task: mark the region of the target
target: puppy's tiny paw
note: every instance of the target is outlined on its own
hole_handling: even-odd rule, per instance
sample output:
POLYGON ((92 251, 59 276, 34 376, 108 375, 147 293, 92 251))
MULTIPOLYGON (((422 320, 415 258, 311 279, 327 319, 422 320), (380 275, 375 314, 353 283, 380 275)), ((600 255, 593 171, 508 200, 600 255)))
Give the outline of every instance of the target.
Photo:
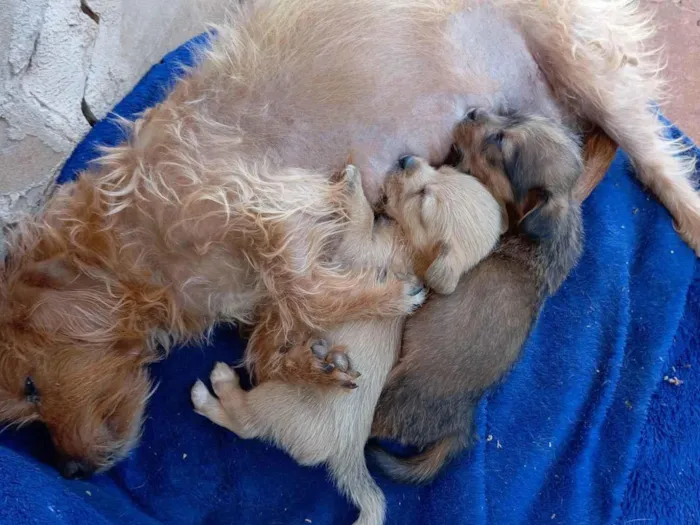
POLYGON ((233 382, 238 383, 238 377, 236 373, 225 363, 221 362, 217 362, 215 366, 210 375, 210 379, 213 385, 214 383, 233 382))
POLYGON ((205 384, 199 379, 194 385, 191 390, 191 398, 194 408, 199 411, 213 398, 205 384))

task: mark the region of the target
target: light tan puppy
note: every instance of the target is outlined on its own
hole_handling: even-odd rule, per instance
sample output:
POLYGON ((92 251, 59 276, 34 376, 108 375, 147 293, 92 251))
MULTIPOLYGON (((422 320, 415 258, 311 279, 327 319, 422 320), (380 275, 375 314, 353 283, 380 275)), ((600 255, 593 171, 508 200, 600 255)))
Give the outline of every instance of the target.
MULTIPOLYGON (((356 524, 375 525, 383 523, 385 511, 384 496, 370 475, 365 462, 364 448, 369 435, 375 407, 383 385, 398 356, 404 318, 372 320, 346 323, 324 335, 325 340, 312 344, 312 352, 322 355, 330 352, 329 345, 346 345, 354 364, 363 373, 356 390, 351 395, 341 389, 294 385, 278 381, 264 382, 247 393, 240 388, 237 375, 228 365, 219 362, 211 374, 212 387, 219 399, 214 398, 202 382, 197 382, 192 389, 192 400, 197 412, 246 439, 259 438, 271 441, 284 449, 302 465, 327 464, 339 489, 348 496, 361 511, 356 524)), ((338 261, 349 266, 367 267, 372 266, 386 267, 392 273, 411 273, 430 258, 425 275, 446 292, 453 289, 459 276, 475 265, 491 251, 501 232, 500 208, 495 200, 477 180, 447 167, 435 170, 422 160, 411 157, 403 161, 406 171, 391 176, 386 191, 386 207, 402 207, 403 225, 380 217, 375 223, 373 211, 363 195, 356 168, 348 168, 355 181, 355 204, 351 218, 353 228, 346 234, 337 254, 338 261)), ((336 362, 339 367, 346 367, 348 363, 336 362)), ((341 360, 346 354, 337 354, 341 360)))

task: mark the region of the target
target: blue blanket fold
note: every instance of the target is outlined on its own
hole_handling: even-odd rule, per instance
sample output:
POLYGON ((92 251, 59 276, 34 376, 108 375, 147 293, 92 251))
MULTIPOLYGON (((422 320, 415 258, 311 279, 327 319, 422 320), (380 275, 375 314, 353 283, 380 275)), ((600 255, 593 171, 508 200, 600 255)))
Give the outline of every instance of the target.
MULTIPOLYGON (((504 383, 488 395, 478 406, 476 423, 479 439, 474 447, 449 466, 433 484, 423 487, 401 486, 376 473, 388 500, 388 523, 554 524, 607 523, 700 523, 700 330, 700 273, 696 271, 696 256, 675 233, 669 214, 635 181, 625 153, 619 152, 606 177, 584 205, 586 240, 583 258, 556 296, 549 300, 527 344, 523 358, 504 383), (664 380, 664 376, 685 381, 679 387, 664 380)), ((47 463, 52 454, 48 435, 40 428, 9 429, 0 435, 0 523, 158 523, 315 524, 351 524, 357 513, 330 484, 323 468, 302 468, 282 452, 260 441, 243 441, 192 412, 188 391, 197 378, 206 378, 217 360, 232 362, 240 359, 245 344, 231 328, 220 328, 208 348, 181 348, 151 370, 160 385, 151 401, 141 445, 112 471, 87 481, 66 481, 47 463)), ((184 65, 192 62, 192 46, 202 44, 202 38, 167 55, 114 110, 127 119, 161 100, 184 65)), ((58 182, 71 181, 96 156, 98 144, 116 144, 124 133, 110 119, 97 123, 66 163, 58 182)))

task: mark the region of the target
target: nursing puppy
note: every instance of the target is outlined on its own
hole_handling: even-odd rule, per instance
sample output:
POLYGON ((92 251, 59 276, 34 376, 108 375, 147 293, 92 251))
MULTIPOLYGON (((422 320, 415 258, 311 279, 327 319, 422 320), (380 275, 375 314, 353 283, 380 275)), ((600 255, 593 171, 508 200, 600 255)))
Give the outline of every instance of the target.
MULTIPOLYGON (((349 369, 345 354, 335 352, 331 345, 345 345, 354 364, 363 373, 351 394, 342 389, 294 385, 279 381, 263 382, 247 393, 240 388, 236 372, 223 363, 217 364, 211 375, 211 382, 218 399, 213 397, 201 381, 192 388, 192 400, 197 412, 246 439, 255 437, 271 441, 288 452, 302 465, 326 464, 337 486, 361 510, 356 524, 375 525, 383 523, 385 511, 384 496, 367 470, 364 453, 377 400, 388 373, 396 360, 401 341, 404 319, 377 319, 345 323, 324 334, 322 341, 310 340, 308 345, 316 355, 342 370, 349 369)), ((454 287, 458 276, 478 263, 495 245, 501 229, 499 205, 479 182, 446 166, 436 171, 421 160, 404 158, 405 172, 390 176, 387 190, 387 207, 402 207, 401 224, 381 218, 375 222, 373 211, 364 196, 356 169, 347 168, 353 179, 355 202, 351 217, 352 226, 343 239, 336 256, 338 263, 352 267, 379 266, 395 273, 410 273, 420 271, 446 289, 454 287)))
POLYGON ((579 143, 566 131, 545 118, 495 115, 476 109, 456 131, 456 146, 460 157, 459 168, 479 178, 506 206, 510 220, 509 229, 495 251, 462 278, 451 295, 433 296, 406 324, 400 361, 392 371, 378 403, 371 434, 427 448, 419 455, 405 459, 396 457, 375 446, 372 450, 379 464, 391 477, 406 482, 425 482, 434 477, 445 463, 470 443, 473 407, 485 390, 499 380, 513 365, 546 297, 554 293, 578 260, 582 247, 582 228, 579 203, 574 199, 574 189, 582 169, 579 143))

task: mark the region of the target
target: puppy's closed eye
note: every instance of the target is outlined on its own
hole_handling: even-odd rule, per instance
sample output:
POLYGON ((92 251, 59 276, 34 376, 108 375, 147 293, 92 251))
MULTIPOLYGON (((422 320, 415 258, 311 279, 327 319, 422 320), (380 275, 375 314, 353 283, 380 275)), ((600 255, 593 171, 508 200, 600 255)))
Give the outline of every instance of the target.
POLYGON ((504 139, 504 131, 500 131, 495 133, 491 134, 486 137, 485 142, 488 145, 494 145, 501 149, 503 145, 504 139))

